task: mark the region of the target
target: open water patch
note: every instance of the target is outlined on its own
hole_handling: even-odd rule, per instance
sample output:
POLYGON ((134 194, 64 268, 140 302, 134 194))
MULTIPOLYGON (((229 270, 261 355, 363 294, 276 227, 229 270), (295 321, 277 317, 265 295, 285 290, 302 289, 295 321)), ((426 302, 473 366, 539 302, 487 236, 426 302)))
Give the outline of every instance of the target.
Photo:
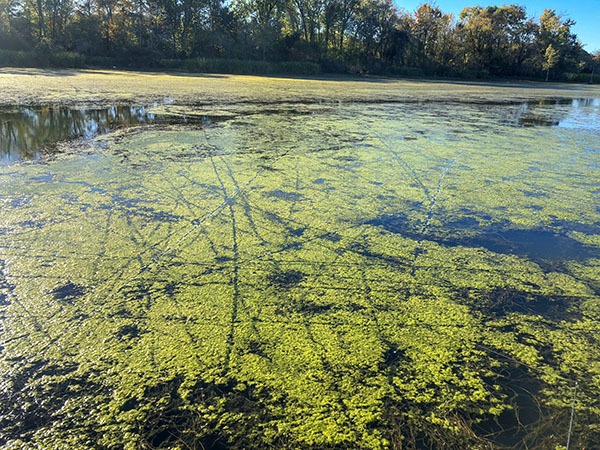
POLYGON ((280 271, 278 270, 272 274, 269 278, 271 284, 285 289, 289 289, 297 285, 303 281, 306 275, 302 272, 295 270, 280 271))
POLYGON ((528 257, 535 261, 554 261, 559 262, 571 260, 582 261, 595 257, 600 257, 600 250, 591 246, 587 246, 576 240, 564 235, 541 229, 509 229, 496 232, 490 229, 479 235, 462 240, 458 238, 457 245, 466 245, 486 248, 497 253, 512 254, 528 257))
POLYGON ((269 197, 295 202, 296 202, 302 199, 302 194, 295 192, 290 192, 279 189, 275 189, 277 190, 270 191, 265 194, 269 197))
MULTIPOLYGON (((551 296, 534 293, 506 286, 499 286, 491 289, 459 289, 455 298, 458 302, 482 313, 487 317, 504 318, 513 313, 529 316, 539 316, 551 321, 571 320, 580 319, 581 315, 573 307, 581 302, 581 298, 561 296, 551 296)), ((531 286, 537 288, 539 286, 531 286)))
POLYGON ((405 214, 396 215, 382 215, 365 223, 380 227, 394 234, 400 234, 411 239, 432 241, 447 246, 481 247, 496 253, 520 256, 545 265, 551 265, 568 261, 582 261, 600 257, 600 248, 586 245, 577 240, 565 235, 541 228, 521 229, 498 226, 482 227, 477 219, 469 218, 457 220, 447 223, 448 227, 444 229, 430 229, 422 233, 410 221, 405 214))
POLYGON ((505 366, 502 377, 496 380, 513 407, 496 417, 491 417, 475 425, 474 429, 481 435, 487 436, 495 444, 504 448, 532 448, 536 443, 537 436, 532 431, 544 421, 546 410, 540 403, 538 399, 543 386, 527 367, 507 357, 499 358, 505 366))
POLYGON ((26 160, 38 160, 53 153, 52 145, 62 141, 77 139, 89 140, 97 136, 119 128, 157 124, 168 125, 176 125, 211 124, 214 119, 207 116, 183 115, 161 115, 150 112, 146 106, 114 105, 107 108, 72 108, 64 106, 14 106, 0 109, 0 163, 8 163, 26 160))
POLYGON ((598 129, 598 119, 600 115, 600 98, 573 98, 571 99, 564 99, 540 100, 533 102, 524 102, 519 105, 513 117, 509 122, 513 125, 521 127, 552 127, 598 129))
POLYGON ((84 287, 83 287, 71 282, 69 282, 61 286, 57 287, 52 291, 53 297, 57 300, 62 302, 71 304, 78 298, 84 295, 85 291, 84 287))

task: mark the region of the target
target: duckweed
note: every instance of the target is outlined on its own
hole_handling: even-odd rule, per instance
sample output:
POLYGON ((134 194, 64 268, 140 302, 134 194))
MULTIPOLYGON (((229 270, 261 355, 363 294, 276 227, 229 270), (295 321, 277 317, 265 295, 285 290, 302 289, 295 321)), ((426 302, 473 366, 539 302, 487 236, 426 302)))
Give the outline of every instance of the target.
MULTIPOLYGON (((599 130, 570 123, 569 127, 519 126, 516 105, 366 103, 332 105, 311 111, 260 111, 194 127, 171 126, 115 131, 99 137, 83 152, 73 150, 42 164, 22 163, 3 166, 0 178, 0 328, 0 444, 5 448, 303 448, 307 449, 498 448, 505 445, 554 449, 566 442, 573 386, 579 383, 573 439, 579 449, 600 442, 600 316, 598 176, 593 167, 599 130)), ((544 106, 552 117, 580 112, 544 106)), ((592 102, 584 112, 590 121, 599 119, 592 102)))

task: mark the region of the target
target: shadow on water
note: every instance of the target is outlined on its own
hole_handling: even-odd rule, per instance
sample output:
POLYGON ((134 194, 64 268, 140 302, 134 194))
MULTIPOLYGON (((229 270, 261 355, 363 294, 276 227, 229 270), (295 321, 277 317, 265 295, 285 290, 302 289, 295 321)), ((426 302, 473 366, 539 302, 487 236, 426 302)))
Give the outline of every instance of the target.
POLYGON ((75 109, 64 107, 31 107, 19 106, 0 109, 0 161, 6 163, 24 160, 35 160, 52 151, 47 147, 58 142, 77 138, 90 139, 117 128, 153 124, 193 124, 197 123, 206 124, 213 120, 205 116, 162 116, 148 112, 146 107, 142 106, 117 105, 108 108, 100 109, 75 109))

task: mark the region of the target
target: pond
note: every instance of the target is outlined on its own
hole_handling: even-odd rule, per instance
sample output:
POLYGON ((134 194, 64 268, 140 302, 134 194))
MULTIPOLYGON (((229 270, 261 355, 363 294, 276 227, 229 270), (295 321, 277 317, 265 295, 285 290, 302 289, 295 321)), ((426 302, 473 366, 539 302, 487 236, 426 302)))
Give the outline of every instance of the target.
POLYGON ((233 104, 213 108, 172 103, 87 110, 58 107, 10 107, 1 112, 0 225, 0 443, 4 448, 395 448, 555 448, 566 443, 575 382, 579 383, 572 444, 589 449, 600 440, 600 160, 600 98, 521 103, 448 102, 233 104))
POLYGON ((158 116, 148 111, 148 107, 144 106, 116 105, 106 108, 100 109, 71 108, 63 106, 46 106, 41 107, 21 106, 0 108, 0 163, 8 163, 23 160, 37 160, 46 156, 56 150, 56 143, 75 139, 88 140, 117 128, 156 124, 193 124, 211 119, 204 117, 168 116, 158 116))

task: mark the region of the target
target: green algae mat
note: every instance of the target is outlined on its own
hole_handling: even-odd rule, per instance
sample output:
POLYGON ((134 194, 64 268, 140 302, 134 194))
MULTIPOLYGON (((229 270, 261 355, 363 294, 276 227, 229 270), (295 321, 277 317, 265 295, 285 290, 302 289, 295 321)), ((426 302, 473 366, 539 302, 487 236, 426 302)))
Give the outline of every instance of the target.
MULTIPOLYGON (((572 414, 571 446, 590 449, 600 440, 600 100, 591 98, 522 103, 444 102, 331 102, 184 106, 168 101, 134 113, 142 119, 97 136, 99 112, 65 131, 62 139, 93 135, 92 139, 61 142, 45 152, 4 151, 0 180, 0 446, 9 449, 419 449, 565 448, 572 414)), ((11 109, 10 114, 29 117, 28 128, 40 123, 35 110, 11 109)), ((4 145, 18 139, 3 128, 4 145)))

